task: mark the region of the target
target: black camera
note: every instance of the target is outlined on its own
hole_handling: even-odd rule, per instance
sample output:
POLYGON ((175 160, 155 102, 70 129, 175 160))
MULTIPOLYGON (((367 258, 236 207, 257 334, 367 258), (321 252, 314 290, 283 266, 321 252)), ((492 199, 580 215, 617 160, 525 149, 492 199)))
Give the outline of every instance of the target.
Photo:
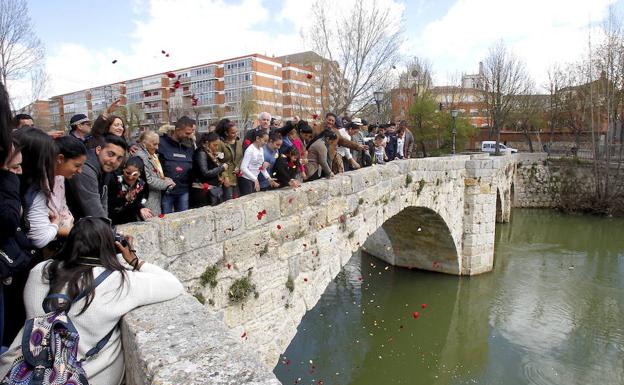
POLYGON ((112 230, 115 242, 119 242, 123 247, 129 247, 129 243, 126 237, 123 235, 117 232, 115 227, 113 227, 112 230))

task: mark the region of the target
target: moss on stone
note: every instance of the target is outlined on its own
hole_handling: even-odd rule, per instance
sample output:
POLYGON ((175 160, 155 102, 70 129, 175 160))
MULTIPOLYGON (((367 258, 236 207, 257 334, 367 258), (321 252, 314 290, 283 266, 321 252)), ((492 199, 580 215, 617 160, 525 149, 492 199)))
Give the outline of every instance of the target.
POLYGON ((200 283, 204 288, 208 283, 212 289, 213 288, 216 287, 217 283, 216 277, 217 278, 218 269, 217 265, 214 265, 210 267, 207 267, 205 271, 201 274, 200 279, 200 283))
POLYGON ((198 292, 197 292, 192 295, 203 305, 203 303, 204 305, 206 300, 202 293, 198 292))
POLYGON ((250 277, 244 277, 234 281, 230 288, 228 292, 228 296, 231 302, 236 303, 241 302, 247 298, 249 294, 254 293, 255 297, 259 295, 256 291, 256 287, 251 281, 250 277))
POLYGON ((286 287, 291 293, 293 292, 295 288, 295 284, 293 279, 289 276, 286 282, 286 287))

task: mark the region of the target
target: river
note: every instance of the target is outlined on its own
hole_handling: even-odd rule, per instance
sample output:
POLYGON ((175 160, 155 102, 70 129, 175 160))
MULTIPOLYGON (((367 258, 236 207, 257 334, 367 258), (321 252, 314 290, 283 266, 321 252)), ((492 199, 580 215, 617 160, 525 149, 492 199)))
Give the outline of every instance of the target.
POLYGON ((514 209, 510 224, 497 224, 494 268, 491 273, 473 277, 461 277, 392 267, 364 253, 356 253, 327 289, 317 305, 304 316, 296 335, 273 371, 283 384, 376 384, 490 384, 494 385, 557 384, 624 384, 624 220, 568 215, 546 210, 514 209))

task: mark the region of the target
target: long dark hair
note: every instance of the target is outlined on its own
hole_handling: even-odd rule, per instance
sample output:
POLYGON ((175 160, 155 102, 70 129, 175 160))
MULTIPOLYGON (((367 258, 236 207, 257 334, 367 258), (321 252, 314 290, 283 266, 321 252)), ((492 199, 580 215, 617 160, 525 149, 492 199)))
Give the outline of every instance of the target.
POLYGON ((3 84, 0 82, 0 166, 4 164, 11 153, 12 141, 11 133, 13 128, 12 121, 10 101, 9 96, 3 84))
POLYGON ((215 131, 221 138, 226 139, 228 130, 232 127, 236 127, 236 123, 229 119, 225 118, 220 120, 217 124, 215 128, 215 131))
POLYGON ((57 155, 64 155, 65 160, 74 159, 87 154, 86 146, 78 139, 72 136, 67 135, 59 138, 54 141, 57 149, 57 155))
POLYGON ((54 162, 56 157, 57 151, 56 147, 52 138, 41 130, 33 127, 24 127, 18 131, 16 138, 20 145, 23 159, 22 164, 23 173, 21 177, 21 189, 22 195, 32 184, 49 198, 54 185, 54 162))
MULTIPOLYGON (((55 255, 53 260, 43 269, 43 278, 49 282, 50 289, 48 294, 65 293, 72 299, 76 298, 82 291, 86 292, 86 299, 85 304, 79 314, 84 313, 94 299, 95 287, 92 267, 101 266, 110 271, 120 271, 122 280, 120 288, 125 284, 126 274, 124 266, 117 260, 113 234, 113 230, 107 218, 89 217, 84 217, 77 222, 72 229, 63 248, 55 255)), ((67 310, 71 304, 57 300, 51 300, 48 304, 53 310, 67 310)))

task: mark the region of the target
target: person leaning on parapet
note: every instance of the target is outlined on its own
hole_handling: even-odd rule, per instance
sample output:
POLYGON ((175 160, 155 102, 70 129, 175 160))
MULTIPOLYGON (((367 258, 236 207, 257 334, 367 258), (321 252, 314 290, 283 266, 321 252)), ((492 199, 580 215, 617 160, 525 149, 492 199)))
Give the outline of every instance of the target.
POLYGON ((165 177, 162 166, 158 157, 157 151, 160 143, 160 137, 155 131, 147 130, 139 135, 137 156, 143 160, 144 165, 143 169, 149 192, 145 207, 150 209, 154 216, 159 216, 161 213, 161 193, 166 190, 175 186, 175 182, 169 178, 165 177))
POLYGON ((404 120, 399 121, 399 130, 403 130, 405 132, 404 137, 403 154, 406 159, 410 158, 413 150, 414 144, 414 137, 408 126, 407 122, 404 120))
POLYGON ((172 189, 167 189, 162 196, 162 213, 165 214, 188 210, 189 206, 189 195, 191 180, 191 171, 193 162, 194 144, 192 140, 196 129, 196 121, 187 116, 183 116, 176 121, 174 131, 169 135, 166 134, 162 136, 160 141, 158 151, 160 162, 163 168, 164 175, 174 181, 175 185, 172 189))
POLYGON ((243 143, 243 152, 245 152, 248 146, 255 142, 256 135, 260 132, 264 132, 268 134, 270 132, 271 124, 272 119, 270 114, 267 112, 262 112, 258 114, 259 125, 255 128, 248 131, 245 135, 243 143))
MULTIPOLYGON (((76 348, 78 357, 83 358, 91 350, 99 346, 98 353, 81 362, 89 384, 116 385, 123 382, 124 370, 124 358, 119 321, 125 314, 138 307, 172 299, 185 292, 183 286, 171 273, 138 258, 132 249, 132 237, 126 238, 127 245, 115 241, 109 222, 104 218, 87 217, 78 221, 70 233, 65 247, 53 259, 41 262, 31 270, 24 293, 27 318, 42 317, 48 311, 66 310, 71 321, 79 335, 76 348), (76 301, 69 311, 69 301, 53 299, 46 300, 47 310, 42 305, 47 296, 61 293, 76 301), (82 291, 87 298, 77 299, 82 291), (119 252, 122 258, 116 257, 119 252)), ((21 350, 23 329, 5 354, 0 357, 0 379, 4 377, 12 367, 21 350)), ((69 379, 68 384, 76 383, 69 379)))
MULTIPOLYGON (((361 145, 366 145, 364 138, 361 131, 362 126, 362 120, 359 118, 354 118, 348 127, 348 132, 350 136, 352 141, 361 145)), ((352 158, 361 166, 371 166, 371 160, 368 151, 364 151, 360 149, 356 150, 351 150, 352 158)))
POLYGON ((352 169, 357 169, 361 166, 351 158, 351 154, 348 150, 368 150, 368 147, 357 143, 352 141, 346 131, 347 130, 336 128, 336 120, 337 118, 335 114, 328 112, 325 117, 325 121, 324 125, 325 129, 329 129, 336 133, 338 140, 338 148, 337 150, 339 154, 345 158, 352 169))
POLYGON ((91 128, 92 128, 90 119, 84 114, 76 114, 71 117, 70 122, 70 128, 69 135, 74 137, 78 139, 84 143, 91 138, 91 128))
POLYGON ((82 171, 66 182, 66 195, 68 207, 76 220, 86 216, 90 216, 108 218, 108 193, 107 184, 114 171, 118 169, 125 158, 127 150, 127 143, 123 138, 109 134, 101 138, 101 142, 93 149, 89 150, 87 154, 87 160, 83 167, 82 171))

